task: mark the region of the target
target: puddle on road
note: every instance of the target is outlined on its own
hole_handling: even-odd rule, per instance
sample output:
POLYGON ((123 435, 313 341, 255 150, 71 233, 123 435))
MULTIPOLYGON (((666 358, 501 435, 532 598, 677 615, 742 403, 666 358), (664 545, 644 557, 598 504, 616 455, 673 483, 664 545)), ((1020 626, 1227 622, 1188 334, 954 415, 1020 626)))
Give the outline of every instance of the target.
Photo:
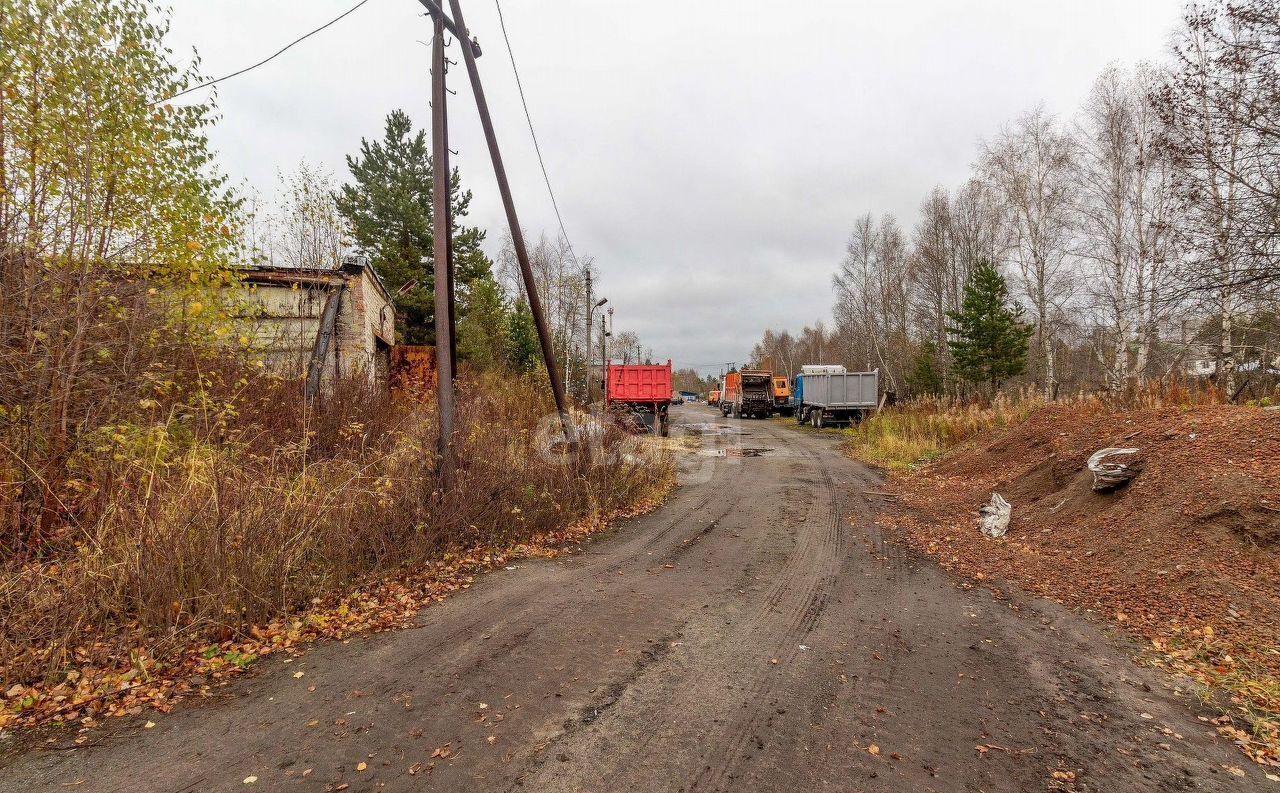
POLYGON ((729 425, 725 425, 708 422, 703 423, 683 424, 676 424, 675 427, 691 435, 707 436, 745 435, 741 428, 729 425))
POLYGON ((731 447, 729 448, 699 450, 697 454, 701 456, 733 458, 745 458, 766 456, 776 451, 771 448, 731 447))

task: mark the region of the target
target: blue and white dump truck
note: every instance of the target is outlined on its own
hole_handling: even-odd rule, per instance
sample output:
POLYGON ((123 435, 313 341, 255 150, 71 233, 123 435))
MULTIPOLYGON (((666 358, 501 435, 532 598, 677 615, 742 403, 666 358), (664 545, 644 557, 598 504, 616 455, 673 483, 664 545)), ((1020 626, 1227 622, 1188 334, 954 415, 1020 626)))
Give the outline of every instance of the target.
POLYGON ((793 381, 791 401, 796 419, 801 424, 809 423, 816 428, 832 426, 846 426, 859 422, 879 407, 879 382, 878 370, 867 372, 848 372, 842 365, 805 365, 793 381))

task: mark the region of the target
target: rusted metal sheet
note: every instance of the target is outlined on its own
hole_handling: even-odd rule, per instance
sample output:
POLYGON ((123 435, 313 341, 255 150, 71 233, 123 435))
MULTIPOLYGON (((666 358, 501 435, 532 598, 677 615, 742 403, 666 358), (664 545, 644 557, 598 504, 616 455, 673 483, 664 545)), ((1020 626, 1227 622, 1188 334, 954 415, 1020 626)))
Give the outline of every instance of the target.
POLYGON ((437 380, 436 353, 435 347, 422 345, 397 345, 391 349, 391 364, 390 369, 391 391, 394 398, 414 401, 425 401, 434 398, 437 380))

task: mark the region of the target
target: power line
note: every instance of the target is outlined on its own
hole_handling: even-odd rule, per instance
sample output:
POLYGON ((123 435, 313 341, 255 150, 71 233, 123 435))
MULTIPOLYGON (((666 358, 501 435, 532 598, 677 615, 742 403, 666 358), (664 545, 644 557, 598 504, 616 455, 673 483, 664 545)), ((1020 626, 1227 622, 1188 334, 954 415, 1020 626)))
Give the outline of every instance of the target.
POLYGON ((580 265, 573 247, 563 223, 558 205, 543 158, 523 89, 522 82, 520 77, 507 31, 501 7, 500 0, 495 0, 500 25, 515 77, 524 112, 537 157, 557 220, 562 235, 576 264, 580 265))
POLYGON ((361 0, 355 5, 336 17, 296 39, 268 57, 258 62, 230 74, 193 86, 166 98, 153 101, 151 105, 167 102, 192 92, 208 87, 244 74, 268 63, 301 42, 333 25, 366 4, 370 0, 361 0))

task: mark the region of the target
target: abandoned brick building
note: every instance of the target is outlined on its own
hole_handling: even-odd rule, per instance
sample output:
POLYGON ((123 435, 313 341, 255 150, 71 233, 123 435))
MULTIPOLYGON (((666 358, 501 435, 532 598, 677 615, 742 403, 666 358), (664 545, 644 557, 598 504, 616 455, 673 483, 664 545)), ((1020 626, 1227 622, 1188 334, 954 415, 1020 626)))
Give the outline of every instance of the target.
POLYGON ((365 377, 372 383, 387 383, 395 338, 395 314, 392 297, 365 257, 346 257, 339 268, 322 270, 272 266, 257 266, 240 271, 240 281, 248 297, 255 320, 256 343, 266 352, 268 365, 288 376, 305 376, 317 387, 333 381, 334 377, 365 377))

